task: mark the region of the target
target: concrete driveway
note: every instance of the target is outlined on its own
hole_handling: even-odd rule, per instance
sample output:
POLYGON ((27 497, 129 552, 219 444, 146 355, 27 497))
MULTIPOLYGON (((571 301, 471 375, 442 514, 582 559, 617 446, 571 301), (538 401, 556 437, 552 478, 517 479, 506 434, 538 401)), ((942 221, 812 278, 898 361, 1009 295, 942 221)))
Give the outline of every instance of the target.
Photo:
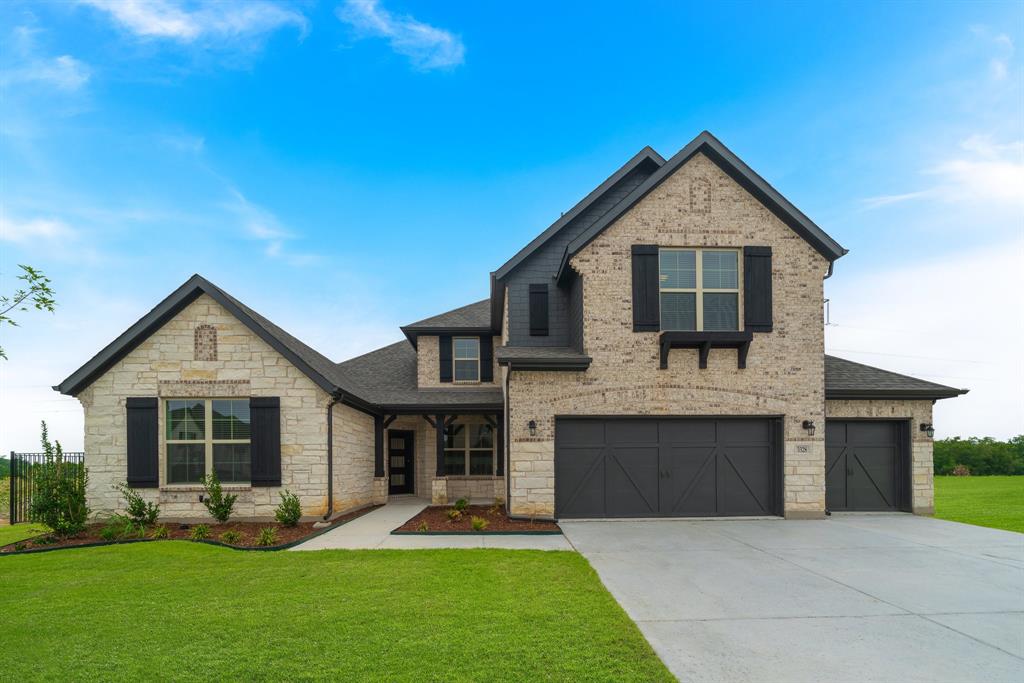
POLYGON ((821 521, 750 520, 710 521, 561 522, 566 537, 595 567, 606 586, 635 621, 659 655, 681 681, 1024 681, 1024 535, 908 515, 836 515, 821 521))

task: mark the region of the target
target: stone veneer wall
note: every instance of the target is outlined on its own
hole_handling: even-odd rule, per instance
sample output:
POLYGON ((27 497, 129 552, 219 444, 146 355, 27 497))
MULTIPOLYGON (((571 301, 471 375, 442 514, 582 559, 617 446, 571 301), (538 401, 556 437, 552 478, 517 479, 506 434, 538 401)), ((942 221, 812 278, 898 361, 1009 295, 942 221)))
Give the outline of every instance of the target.
POLYGON ((933 405, 931 400, 827 400, 825 406, 826 416, 830 418, 865 418, 908 419, 911 424, 912 511, 916 514, 934 514, 934 505, 933 440, 919 429, 920 423, 932 423, 932 411, 933 405))
POLYGON ((336 404, 333 409, 333 443, 334 513, 341 513, 381 501, 375 500, 373 487, 375 446, 374 417, 346 405, 336 404))
POLYGON ((823 278, 828 266, 826 259, 704 156, 698 154, 571 259, 571 265, 583 278, 584 316, 584 347, 594 362, 586 372, 513 372, 509 389, 511 509, 513 515, 550 516, 554 515, 554 416, 565 415, 784 415, 784 505, 787 516, 823 516, 825 504, 824 429, 810 438, 800 425, 806 418, 824 424, 823 278), (671 350, 667 370, 659 370, 658 334, 632 332, 631 245, 654 244, 665 247, 715 247, 772 246, 774 332, 755 334, 744 371, 737 368, 736 350, 712 349, 707 369, 699 370, 696 350, 671 350), (699 184, 701 202, 691 203, 691 188, 699 184), (531 419, 537 422, 537 434, 531 437, 526 426, 531 419))
MULTIPOLYGON (((488 387, 495 386, 494 382, 466 383, 441 383, 439 377, 439 338, 435 336, 419 336, 417 340, 417 379, 419 388, 488 387)), ((493 376, 496 382, 500 376, 500 371, 496 361, 493 361, 493 376)), ((493 340, 493 346, 496 350, 502 342, 502 338, 495 336, 493 340)))
MULTIPOLYGON (((126 479, 125 399, 129 397, 210 397, 279 396, 281 400, 281 430, 282 486, 299 495, 305 516, 323 515, 326 509, 326 410, 328 395, 211 298, 204 294, 155 332, 77 396, 84 408, 86 464, 89 470, 88 503, 96 515, 105 516, 122 508, 121 497, 112 487, 126 479), (195 327, 206 324, 217 328, 217 361, 195 361, 195 327)), ((200 487, 165 486, 164 408, 161 403, 159 420, 160 440, 160 489, 142 489, 142 496, 161 505, 161 513, 169 519, 208 517, 208 513, 198 499, 200 487)), ((241 518, 271 518, 279 499, 279 487, 240 488, 235 514, 241 518)), ((345 445, 358 439, 352 435, 345 437, 347 426, 338 437, 345 445)), ((372 462, 372 423, 368 450, 372 462)))

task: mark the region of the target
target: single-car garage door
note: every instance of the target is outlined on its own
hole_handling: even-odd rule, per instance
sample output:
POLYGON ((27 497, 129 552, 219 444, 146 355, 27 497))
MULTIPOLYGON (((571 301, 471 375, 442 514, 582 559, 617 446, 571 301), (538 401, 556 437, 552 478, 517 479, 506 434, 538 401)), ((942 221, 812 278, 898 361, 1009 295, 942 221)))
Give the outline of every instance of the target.
POLYGON ((831 511, 882 511, 907 509, 909 498, 909 459, 907 455, 908 421, 848 420, 828 419, 826 423, 826 506, 831 511))
POLYGON ((727 516, 781 514, 781 475, 779 438, 781 426, 775 418, 743 418, 731 419, 618 417, 614 418, 556 418, 555 459, 556 516, 562 518, 727 516))

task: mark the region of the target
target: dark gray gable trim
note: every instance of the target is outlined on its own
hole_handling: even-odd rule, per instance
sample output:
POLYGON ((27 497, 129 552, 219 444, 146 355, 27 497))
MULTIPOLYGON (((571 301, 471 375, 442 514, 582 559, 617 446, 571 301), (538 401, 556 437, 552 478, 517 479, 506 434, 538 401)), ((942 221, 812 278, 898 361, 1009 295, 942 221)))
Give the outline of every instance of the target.
POLYGON ((400 328, 414 348, 418 348, 417 343, 418 336, 493 336, 494 333, 491 327, 436 327, 420 328, 409 326, 400 328))
POLYGON ((216 301, 324 390, 332 394, 342 389, 311 367, 284 344, 243 311, 218 288, 197 273, 95 356, 61 383, 53 388, 63 394, 76 395, 200 296, 204 292, 216 301))
POLYGON ((644 162, 650 162, 659 167, 666 163, 663 157, 650 147, 646 146, 608 178, 516 254, 497 270, 493 273, 493 277, 499 280, 504 278, 518 265, 550 239, 571 221, 586 210, 610 189, 630 172, 644 162))
POLYGON ((943 389, 843 389, 830 390, 826 388, 825 395, 826 400, 935 400, 954 397, 967 394, 969 390, 949 388, 943 389))
POLYGON ((541 358, 519 359, 499 359, 498 364, 507 367, 511 371, 515 370, 526 371, 586 371, 593 361, 590 357, 576 359, 549 359, 541 358))
POLYGON ((702 152, 819 252, 831 263, 848 252, 719 141, 709 131, 704 131, 684 147, 622 201, 567 246, 557 276, 558 281, 562 281, 570 258, 577 253, 696 154, 702 152))

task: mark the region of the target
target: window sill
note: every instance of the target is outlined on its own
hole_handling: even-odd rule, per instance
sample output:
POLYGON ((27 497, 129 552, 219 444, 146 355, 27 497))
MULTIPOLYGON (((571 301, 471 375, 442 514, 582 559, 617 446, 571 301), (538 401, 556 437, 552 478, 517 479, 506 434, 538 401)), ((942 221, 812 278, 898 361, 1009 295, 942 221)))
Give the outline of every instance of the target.
POLYGON ((738 369, 745 369, 747 354, 754 334, 750 331, 704 331, 700 332, 688 331, 666 331, 661 333, 659 340, 660 350, 660 369, 667 369, 669 350, 673 348, 696 348, 699 353, 699 369, 707 369, 707 359, 711 348, 734 348, 738 350, 737 365, 738 369))
MULTIPOLYGON (((194 484, 166 484, 159 487, 160 492, 182 493, 205 492, 205 487, 194 484)), ((222 489, 227 492, 240 491, 247 491, 252 489, 251 484, 222 484, 222 489)))
POLYGON ((500 479, 503 478, 495 475, 446 475, 444 479, 465 481, 468 480, 493 480, 500 479))

